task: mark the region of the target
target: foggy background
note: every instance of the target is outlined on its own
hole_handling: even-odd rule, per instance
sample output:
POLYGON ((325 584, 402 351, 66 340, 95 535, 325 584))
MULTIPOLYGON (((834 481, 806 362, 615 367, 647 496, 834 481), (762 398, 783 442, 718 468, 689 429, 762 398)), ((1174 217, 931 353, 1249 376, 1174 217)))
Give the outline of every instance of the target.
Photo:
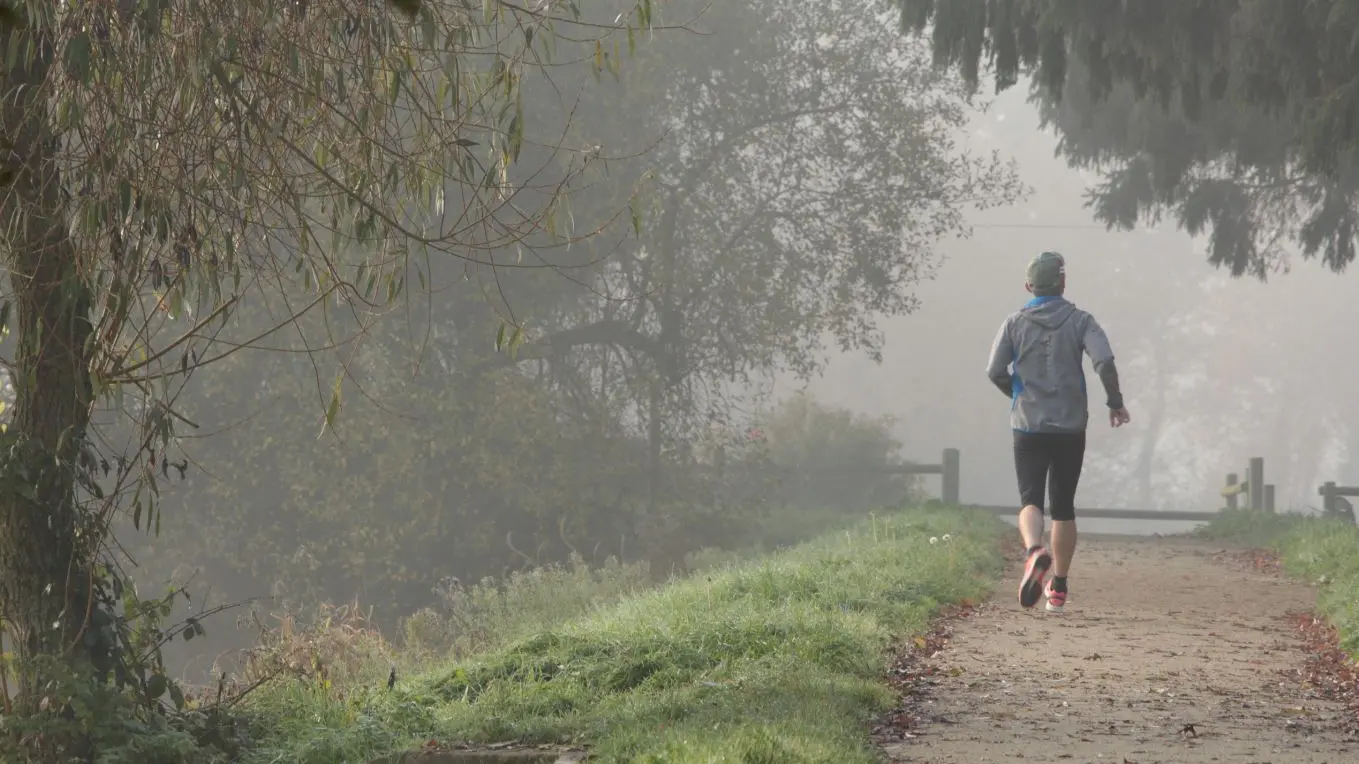
MULTIPOLYGON (((1243 474, 1249 456, 1265 458, 1266 481, 1276 484, 1277 507, 1304 510, 1321 506, 1316 488, 1325 480, 1354 485, 1359 476, 1352 440, 1356 410, 1344 383, 1359 374, 1359 363, 1345 351, 1347 329, 1358 316, 1359 295, 1351 279, 1295 258, 1291 272, 1274 275, 1264 284, 1250 277, 1235 279, 1206 263, 1203 245, 1168 222, 1157 228, 1108 232, 1083 207, 1086 189, 1098 178, 1070 168, 1053 154, 1058 141, 1051 131, 1040 131, 1037 111, 1027 103, 1028 85, 1022 81, 973 118, 971 143, 1012 155, 1035 194, 1015 206, 972 214, 973 236, 940 246, 944 259, 934 278, 919 285, 920 308, 910 316, 888 319, 882 363, 854 354, 836 354, 823 375, 805 387, 827 403, 897 419, 894 429, 912 460, 937 462, 942 447, 962 449, 962 501, 1005 505, 1016 502, 1006 402, 983 374, 990 345, 1001 322, 1029 298, 1022 285, 1028 259, 1047 248, 1064 253, 1068 264, 1068 299, 1097 316, 1112 340, 1132 423, 1114 432, 1102 417, 1102 394, 1087 360, 1092 416, 1078 507, 1212 509, 1222 506, 1218 493, 1227 472, 1243 474)), ((780 378, 777 390, 804 389, 801 384, 780 378)))
MULTIPOLYGON (((1077 503, 1079 507, 1215 509, 1223 476, 1262 456, 1280 509, 1315 507, 1320 482, 1359 483, 1348 381, 1359 371, 1343 350, 1357 310, 1350 280, 1303 261, 1264 284, 1212 269, 1199 242, 1169 224, 1108 233, 1082 205, 1097 176, 1067 168, 1020 82, 979 113, 963 111, 956 82, 926 74, 926 43, 900 34, 891 12, 866 25, 856 0, 831 3, 721 6, 707 24, 716 36, 649 40, 616 87, 578 82, 582 104, 554 103, 547 87, 530 94, 545 136, 574 113, 570 140, 598 142, 620 157, 579 194, 568 216, 584 231, 618 214, 653 165, 676 184, 655 183, 636 236, 625 230, 576 246, 561 271, 463 272, 457 263, 429 275, 437 298, 410 301, 342 355, 353 382, 334 437, 319 425, 333 371, 311 353, 237 354, 196 379, 185 405, 203 429, 182 443, 191 461, 185 482, 167 489, 157 530, 119 528, 143 586, 188 582, 200 608, 257 598, 251 607, 214 617, 204 638, 173 645, 167 662, 193 679, 287 613, 310 619, 327 603, 370 608, 386 634, 411 636, 412 614, 446 606, 476 582, 561 563, 646 565, 654 578, 685 568, 696 553, 784 545, 875 510, 938 496, 938 480, 769 470, 770 466, 884 467, 906 460, 936 463, 943 448, 961 449, 963 502, 1004 505, 1016 502, 1007 403, 984 376, 989 345, 1004 317, 1024 304, 1023 268, 1036 253, 1051 248, 1067 256, 1068 298, 1097 317, 1113 341, 1132 424, 1115 432, 1106 425, 1098 384, 1092 381, 1089 449, 1077 503), (839 98, 839 121, 792 120, 699 172, 702 161, 764 110, 839 98), (1007 178, 984 154, 1012 159, 1032 196, 983 211, 970 209, 976 184, 1007 197, 1007 178), (531 331, 527 360, 508 360, 493 348, 500 315, 510 309, 531 331), (956 179, 955 141, 979 156, 967 183, 956 179), (881 337, 863 326, 861 313, 880 315, 881 337), (803 198, 782 198, 780 184, 798 184, 803 198), (911 222, 907 236, 890 231, 897 218, 911 222)), ((238 317, 242 337, 268 324, 271 295, 238 317)), ((1178 531, 1186 524, 1082 523, 1085 530, 1178 531)), ((290 350, 323 345, 315 325, 290 350)))

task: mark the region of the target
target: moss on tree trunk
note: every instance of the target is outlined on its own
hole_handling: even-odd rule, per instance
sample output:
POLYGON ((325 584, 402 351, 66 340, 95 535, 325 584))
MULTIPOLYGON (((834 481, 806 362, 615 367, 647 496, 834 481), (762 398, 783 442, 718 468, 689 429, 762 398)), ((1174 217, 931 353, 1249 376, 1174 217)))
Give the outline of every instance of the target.
POLYGON ((0 47, 20 46, 15 66, 0 74, 4 102, 0 106, 0 159, 5 169, 5 193, 0 196, 0 234, 15 307, 17 349, 11 370, 16 399, 0 457, 0 611, 17 657, 17 713, 30 713, 44 707, 56 710, 65 705, 49 683, 58 665, 82 670, 87 663, 83 627, 89 607, 92 542, 81 532, 76 480, 90 416, 92 397, 90 374, 91 300, 82 261, 68 237, 66 201, 55 156, 58 143, 49 126, 47 81, 53 52, 43 36, 5 24, 0 35, 0 47))

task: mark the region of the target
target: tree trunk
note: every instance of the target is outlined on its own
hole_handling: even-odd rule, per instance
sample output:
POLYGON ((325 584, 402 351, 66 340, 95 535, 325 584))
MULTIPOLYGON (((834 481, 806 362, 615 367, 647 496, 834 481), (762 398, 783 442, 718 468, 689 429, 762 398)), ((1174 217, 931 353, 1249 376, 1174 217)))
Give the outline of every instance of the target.
POLYGON ((76 476, 89 421, 92 396, 90 377, 91 300, 79 259, 67 234, 66 210, 55 153, 59 145, 50 128, 45 82, 52 59, 51 46, 42 34, 7 28, 0 35, 0 47, 20 50, 16 66, 0 74, 0 130, 0 165, 6 170, 0 204, 0 244, 10 276, 17 317, 17 348, 11 373, 17 401, 0 454, 0 612, 17 655, 17 713, 37 711, 44 699, 60 705, 62 700, 50 682, 58 665, 82 669, 88 655, 81 632, 90 604, 90 562, 96 552, 78 532, 80 516, 76 500, 76 476))

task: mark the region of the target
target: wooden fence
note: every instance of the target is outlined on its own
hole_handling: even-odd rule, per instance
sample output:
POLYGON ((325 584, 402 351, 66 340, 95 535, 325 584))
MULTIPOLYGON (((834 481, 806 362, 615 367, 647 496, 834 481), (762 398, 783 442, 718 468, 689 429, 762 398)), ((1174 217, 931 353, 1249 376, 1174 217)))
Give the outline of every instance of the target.
MULTIPOLYGON (((1251 459, 1247 467, 1245 480, 1238 480, 1238 475, 1234 473, 1227 474, 1226 483, 1220 494, 1226 499, 1226 507, 1230 509, 1240 508, 1239 498, 1246 497, 1246 508, 1254 511, 1275 512, 1275 486, 1264 482, 1264 459, 1257 457, 1251 459)), ((1327 482, 1318 487, 1318 494, 1322 499, 1322 509, 1325 516, 1343 518, 1355 523, 1356 518, 1353 506, 1347 497, 1359 497, 1359 486, 1340 486, 1333 482, 1327 482)))
MULTIPOLYGON (((1219 494, 1223 499, 1225 509, 1244 509, 1272 513, 1276 511, 1276 486, 1265 481, 1265 464, 1262 456, 1248 459, 1243 479, 1239 473, 1228 473, 1219 494)), ((941 499, 945 504, 979 509, 1001 515, 1016 515, 1020 508, 1014 505, 991 505, 963 504, 959 501, 961 461, 959 449, 944 449, 942 462, 937 465, 911 465, 901 468, 902 474, 940 474, 944 476, 941 499)), ((1078 511, 1082 517, 1111 519, 1209 522, 1221 511, 1194 511, 1123 508, 1082 508, 1078 511)), ((1353 522, 1359 521, 1350 498, 1359 498, 1359 486, 1343 486, 1327 481, 1319 487, 1318 493, 1322 498, 1323 512, 1326 516, 1346 518, 1353 522)))
POLYGON ((956 506, 960 504, 960 450, 953 448, 945 448, 941 455, 941 461, 937 464, 910 464, 895 466, 886 469, 886 473, 910 475, 930 475, 937 474, 941 476, 941 500, 945 505, 956 506))
MULTIPOLYGON (((1226 508, 1231 509, 1246 508, 1254 511, 1275 512, 1275 486, 1264 482, 1264 459, 1257 457, 1250 459, 1244 480, 1239 480, 1237 473, 1229 473, 1226 477, 1226 484, 1220 493, 1226 500, 1226 508), (1240 502, 1242 496, 1247 500, 1243 508, 1240 502)), ((1324 516, 1346 518, 1351 522, 1355 522, 1355 514, 1353 506, 1347 497, 1359 497, 1359 486, 1340 486, 1333 482, 1327 482, 1318 487, 1318 494, 1322 499, 1322 508, 1324 516)))
MULTIPOLYGON (((961 455, 958 449, 944 449, 940 464, 913 464, 889 469, 900 474, 938 474, 942 476, 941 499, 944 504, 988 511, 998 515, 1016 515, 1021 507, 1013 505, 991 505, 963 504, 960 499, 961 475, 961 455)), ((1208 522, 1217 515, 1218 511, 1193 511, 1122 508, 1082 508, 1078 511, 1082 517, 1110 519, 1208 522)), ((1263 487, 1263 459, 1251 459, 1251 466, 1258 468, 1252 473, 1262 485, 1253 495, 1261 497, 1269 496, 1268 505, 1273 506, 1273 486, 1263 487)), ((1248 487, 1234 490, 1228 504, 1235 504, 1235 496, 1249 492, 1248 487)), ((1229 483, 1236 484, 1235 475, 1229 477, 1229 483)), ((1354 495, 1359 496, 1359 490, 1354 495)))
MULTIPOLYGON (((998 515, 1016 515, 1020 508, 1015 505, 991 505, 963 504, 961 500, 961 454, 958 448, 945 448, 938 463, 919 463, 863 468, 864 473, 902 475, 941 475, 940 501, 945 505, 966 507, 991 512, 998 515)), ((1224 502, 1223 507, 1230 510, 1243 509, 1272 513, 1276 511, 1276 486, 1265 481, 1265 462, 1261 456, 1248 459, 1243 478, 1240 473, 1228 473, 1219 494, 1224 502)), ((1210 522, 1221 510, 1199 511, 1126 508, 1098 508, 1080 507, 1079 514, 1083 517, 1104 519, 1178 521, 1187 522, 1210 522)), ((1356 514, 1348 498, 1359 497, 1359 486, 1341 486, 1328 481, 1317 490, 1323 501, 1323 511, 1327 516, 1346 517, 1354 521, 1356 514)), ((801 473, 844 473, 861 471, 853 468, 803 466, 796 469, 801 473)))
MULTIPOLYGON (((1264 482, 1264 471, 1263 458, 1250 459, 1245 480, 1238 480, 1238 475, 1234 473, 1227 474, 1226 483, 1220 494, 1226 499, 1226 508, 1235 509, 1240 507, 1239 498, 1244 496, 1247 500, 1245 508, 1256 511, 1275 512, 1275 486, 1264 482)), ((1359 486, 1341 486, 1332 481, 1321 484, 1318 489, 1318 494, 1322 499, 1323 516, 1342 518, 1356 523, 1354 507, 1347 497, 1359 497, 1359 486)))
POLYGON ((1220 494, 1225 500, 1225 508, 1236 509, 1240 508, 1240 498, 1244 496, 1247 501, 1246 508, 1255 511, 1275 512, 1275 485, 1264 483, 1264 460, 1260 456, 1249 459, 1244 480, 1240 480, 1237 473, 1227 473, 1225 485, 1220 494))
POLYGON ((1326 482, 1319 487, 1318 492, 1322 498, 1324 515, 1331 517, 1347 518, 1352 522, 1356 522, 1354 507, 1347 497, 1359 497, 1359 487, 1353 486, 1339 486, 1333 482, 1326 482))
MULTIPOLYGON (((1254 457, 1248 460, 1243 477, 1238 473, 1228 473, 1219 494, 1223 499, 1225 509, 1246 509, 1272 513, 1276 511, 1276 485, 1265 482, 1265 466, 1263 457, 1254 457)), ((939 474, 943 476, 941 498, 944 504, 978 509, 1000 515, 1015 515, 1020 508, 1014 505, 991 505, 963 504, 960 500, 961 458, 959 449, 945 449, 940 464, 918 464, 889 468, 900 474, 939 474)), ((1109 519, 1208 522, 1217 516, 1220 510, 1204 511, 1164 510, 1129 508, 1093 508, 1081 507, 1079 512, 1082 517, 1109 519)), ((1328 481, 1317 490, 1322 499, 1324 513, 1329 516, 1346 517, 1354 521, 1356 514, 1348 498, 1359 497, 1359 486, 1341 486, 1328 481)))
POLYGON ((858 476, 867 475, 941 475, 941 501, 949 505, 958 505, 960 493, 960 453, 958 449, 947 448, 942 451, 940 463, 910 463, 886 466, 878 465, 868 467, 799 465, 795 467, 785 466, 772 466, 768 468, 777 471, 794 470, 800 474, 814 475, 819 473, 826 474, 858 476))

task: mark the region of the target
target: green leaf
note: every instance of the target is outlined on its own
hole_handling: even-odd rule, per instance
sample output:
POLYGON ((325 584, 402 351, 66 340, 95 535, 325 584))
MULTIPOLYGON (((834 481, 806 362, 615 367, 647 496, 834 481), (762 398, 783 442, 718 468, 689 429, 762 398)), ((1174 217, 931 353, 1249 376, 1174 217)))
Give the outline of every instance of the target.
POLYGON ((509 126, 509 144, 510 156, 512 161, 518 161, 523 142, 523 122, 521 113, 516 113, 509 126))
POLYGON ((331 398, 326 411, 322 433, 329 429, 333 429, 334 423, 341 407, 343 372, 337 374, 333 387, 331 398))
POLYGON ((124 219, 130 214, 133 203, 133 189, 131 183, 125 179, 121 179, 118 184, 119 212, 121 217, 124 219))
POLYGON ((5 69, 12 70, 17 67, 20 54, 20 46, 24 44, 25 36, 18 34, 8 36, 5 53, 5 69))
POLYGON ((176 682, 169 685, 169 693, 176 709, 180 711, 184 710, 186 702, 185 697, 182 690, 176 682))
POLYGON ((146 692, 149 699, 154 700, 158 699, 165 694, 168 688, 168 681, 164 675, 160 674, 153 674, 146 683, 146 692))
POLYGON ((421 29, 424 42, 424 46, 427 50, 432 51, 436 48, 437 40, 437 29, 435 25, 435 20, 433 12, 424 13, 421 19, 421 29))
POLYGON ((525 337, 522 326, 515 325, 507 338, 507 328, 511 325, 502 319, 497 332, 496 347, 497 352, 506 352, 512 359, 516 357, 518 349, 524 342, 525 337))
POLYGON ((492 71, 491 87, 487 89, 495 89, 508 78, 508 69, 503 59, 497 56, 494 63, 492 71))
POLYGON ((88 85, 92 75, 92 41, 90 35, 86 32, 80 32, 70 38, 67 43, 65 51, 65 64, 68 75, 81 85, 88 85))

